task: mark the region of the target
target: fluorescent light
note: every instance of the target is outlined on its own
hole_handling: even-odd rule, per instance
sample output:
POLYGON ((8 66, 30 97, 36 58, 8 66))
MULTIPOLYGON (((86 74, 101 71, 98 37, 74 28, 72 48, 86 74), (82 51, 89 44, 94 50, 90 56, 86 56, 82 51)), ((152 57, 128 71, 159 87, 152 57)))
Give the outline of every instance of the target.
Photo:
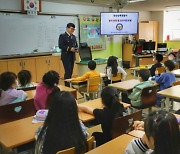
POLYGON ((147 1, 145 0, 129 0, 126 2, 131 3, 140 2, 147 1))
POLYGON ((166 6, 166 10, 180 10, 180 5, 175 5, 173 6, 166 6))

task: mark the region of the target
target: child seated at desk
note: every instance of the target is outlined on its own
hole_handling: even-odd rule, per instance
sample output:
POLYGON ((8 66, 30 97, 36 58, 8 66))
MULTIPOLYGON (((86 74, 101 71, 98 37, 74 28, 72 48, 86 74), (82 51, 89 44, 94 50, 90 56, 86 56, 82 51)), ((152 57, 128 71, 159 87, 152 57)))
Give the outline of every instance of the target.
MULTIPOLYGON (((100 77, 100 73, 95 70, 96 68, 96 62, 93 60, 92 60, 88 62, 88 65, 89 71, 84 74, 83 76, 75 78, 72 78, 71 81, 86 81, 91 78, 93 78, 100 77)), ((86 91, 87 91, 87 84, 84 84, 86 85, 80 87, 79 90, 80 93, 86 91)), ((97 86, 92 85, 94 86, 90 86, 89 89, 91 91, 92 91, 98 88, 98 84, 97 86)))
POLYGON ((168 54, 168 60, 170 60, 175 64, 177 64, 176 58, 176 54, 172 52, 168 54))
POLYGON ((132 140, 127 147, 125 151, 125 154, 145 154, 148 149, 152 149, 153 150, 152 154, 179 154, 180 150, 180 133, 178 123, 176 118, 174 115, 163 110, 158 110, 160 111, 155 111, 151 113, 145 121, 144 126, 142 124, 142 127, 144 127, 145 133, 142 138, 132 140))
POLYGON ((81 121, 79 121, 78 112, 76 101, 74 97, 71 93, 58 90, 60 91, 53 92, 52 95, 52 103, 49 109, 49 111, 46 119, 43 126, 39 128, 36 134, 36 138, 37 140, 35 148, 35 154, 55 154, 59 151, 68 149, 69 148, 75 147, 76 154, 81 154, 86 152, 87 150, 87 143, 86 138, 88 134, 85 127, 81 121))
POLYGON ((57 86, 59 83, 59 74, 55 71, 47 71, 49 72, 45 73, 42 79, 42 82, 38 84, 36 88, 36 92, 34 98, 34 103, 36 110, 44 109, 48 108, 48 101, 49 103, 48 99, 50 95, 53 91, 56 91, 57 87, 57 86))
MULTIPOLYGON (((175 64, 170 60, 166 60, 168 61, 164 62, 165 71, 167 72, 163 73, 159 76, 157 72, 156 71, 155 80, 159 85, 159 89, 162 90, 166 89, 172 86, 172 83, 176 81, 175 76, 173 73, 170 72, 175 68, 175 64)), ((160 102, 163 97, 158 94, 157 95, 157 99, 158 97, 157 104, 159 107, 161 104, 161 102, 160 102)))
POLYGON ((103 109, 93 109, 89 107, 78 104, 78 107, 79 111, 83 111, 88 113, 94 115, 97 122, 101 124, 102 132, 95 132, 92 134, 95 138, 96 142, 96 145, 99 146, 111 140, 112 138, 111 131, 112 127, 112 123, 114 119, 118 117, 123 116, 123 111, 125 111, 123 105, 119 103, 119 101, 118 94, 116 89, 112 87, 105 87, 102 91, 101 95, 102 103, 104 107, 103 109))
POLYGON ((132 106, 137 107, 142 107, 141 96, 142 90, 145 88, 154 86, 154 82, 150 81, 148 81, 148 80, 150 76, 150 71, 147 69, 140 69, 138 72, 138 81, 139 79, 140 83, 136 84, 133 89, 131 94, 127 96, 129 97, 127 98, 129 98, 132 105, 132 106))
POLYGON ((30 71, 26 70, 21 70, 18 74, 18 80, 19 82, 18 89, 29 88, 29 87, 33 87, 35 86, 31 83, 31 79, 32 77, 30 71))
POLYGON ((0 106, 14 103, 23 101, 27 98, 27 94, 22 90, 18 90, 16 89, 17 87, 17 77, 15 73, 11 72, 5 72, 0 75, 0 106))
MULTIPOLYGON (((122 75, 122 79, 125 79, 127 74, 124 70, 124 69, 119 66, 118 65, 117 60, 118 58, 114 56, 110 56, 108 59, 107 64, 105 71, 106 76, 108 76, 106 77, 109 79, 104 81, 105 85, 106 86, 111 83, 111 78, 112 76, 115 77, 117 76, 117 73, 121 73, 122 75)), ((119 81, 115 81, 112 83, 120 82, 121 80, 121 79, 119 81)))
POLYGON ((150 69, 151 76, 155 76, 155 74, 156 68, 161 67, 162 67, 161 61, 162 63, 163 59, 163 56, 160 54, 156 54, 154 58, 155 58, 154 61, 155 59, 155 64, 153 65, 152 66, 150 69))

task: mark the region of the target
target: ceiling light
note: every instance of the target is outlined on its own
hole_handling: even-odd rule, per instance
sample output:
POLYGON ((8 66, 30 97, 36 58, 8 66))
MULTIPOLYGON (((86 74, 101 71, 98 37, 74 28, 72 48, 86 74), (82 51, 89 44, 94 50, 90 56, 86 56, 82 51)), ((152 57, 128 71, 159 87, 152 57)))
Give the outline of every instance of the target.
POLYGON ((166 6, 166 10, 180 10, 180 5, 175 5, 173 6, 166 6))
POLYGON ((131 3, 140 2, 147 1, 145 0, 129 0, 126 2, 131 3))

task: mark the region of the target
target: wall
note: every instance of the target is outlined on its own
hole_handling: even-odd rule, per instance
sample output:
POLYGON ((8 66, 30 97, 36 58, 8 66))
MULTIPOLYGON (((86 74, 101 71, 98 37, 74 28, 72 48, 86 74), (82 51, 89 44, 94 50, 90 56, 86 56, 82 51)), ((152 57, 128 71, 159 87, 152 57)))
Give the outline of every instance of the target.
MULTIPOLYGON (((44 2, 43 0, 42 5, 42 12, 49 13, 69 14, 76 14, 74 15, 80 14, 95 15, 99 15, 100 12, 108 12, 109 8, 103 7, 91 6, 83 5, 71 4, 67 4, 48 2, 44 2)), ((106 50, 97 51, 93 51, 92 54, 93 54, 93 58, 107 58, 111 55, 114 55, 118 57, 122 57, 122 37, 126 37, 124 36, 120 36, 116 35, 118 36, 108 37, 106 39, 106 50)), ((20 11, 21 9, 21 0, 0 0, 0 10, 16 11, 20 11)), ((141 21, 145 20, 143 21, 151 20, 151 12, 144 11, 140 11, 139 14, 139 20, 141 21)), ((124 11, 133 11, 131 10, 121 10, 124 11)))
POLYGON ((164 20, 164 12, 162 11, 155 11, 151 12, 151 20, 156 21, 160 22, 159 23, 159 42, 163 42, 163 36, 164 26, 163 28, 164 20))

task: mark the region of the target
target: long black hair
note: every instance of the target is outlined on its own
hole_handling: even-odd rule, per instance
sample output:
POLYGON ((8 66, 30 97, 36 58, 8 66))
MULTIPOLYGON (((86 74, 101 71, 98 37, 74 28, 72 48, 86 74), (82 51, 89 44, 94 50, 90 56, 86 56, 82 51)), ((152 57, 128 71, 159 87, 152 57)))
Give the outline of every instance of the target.
POLYGON ((180 150, 180 133, 178 123, 176 117, 172 114, 168 112, 163 110, 158 110, 160 111, 155 111, 151 113, 145 121, 145 125, 144 126, 146 135, 148 139, 151 137, 153 137, 154 141, 154 153, 157 154, 179 154, 180 150))
POLYGON ((1 95, 1 90, 4 90, 5 91, 11 88, 11 87, 16 81, 17 77, 15 73, 11 72, 5 72, 1 74, 0 77, 0 97, 1 95))
POLYGON ((119 116, 123 116, 123 114, 124 108, 122 104, 120 104, 120 101, 118 95, 117 89, 108 86, 104 88, 101 93, 102 104, 107 108, 110 110, 112 116, 115 117, 119 116))
POLYGON ((58 93, 57 92, 53 99, 46 119, 37 141, 38 143, 42 138, 42 137, 44 130, 46 130, 45 141, 44 139, 43 150, 43 154, 54 154, 60 150, 64 150, 68 148, 75 147, 76 151, 77 154, 80 154, 86 152, 87 147, 87 143, 86 138, 83 133, 79 122, 77 105, 74 97, 71 93, 63 91, 62 91, 58 93))
POLYGON ((111 72, 115 78, 116 75, 117 76, 118 71, 118 67, 117 69, 118 65, 117 60, 118 58, 114 56, 110 56, 108 59, 107 64, 106 70, 107 68, 107 67, 111 67, 112 71, 111 72))

